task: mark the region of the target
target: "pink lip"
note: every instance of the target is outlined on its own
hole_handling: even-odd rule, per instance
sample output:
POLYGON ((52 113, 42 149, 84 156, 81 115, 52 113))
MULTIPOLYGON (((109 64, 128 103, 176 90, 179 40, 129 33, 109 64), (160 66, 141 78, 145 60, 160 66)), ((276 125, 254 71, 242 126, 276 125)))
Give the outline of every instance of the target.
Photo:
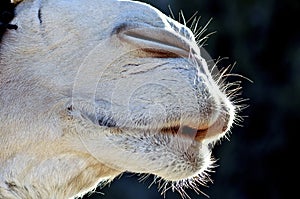
POLYGON ((197 129, 184 125, 180 126, 176 126, 168 128, 162 128, 161 131, 163 133, 167 133, 193 139, 199 142, 203 141, 203 140, 211 138, 216 137, 224 133, 228 130, 228 119, 224 117, 220 116, 213 124, 209 126, 205 126, 203 125, 201 126, 197 129))

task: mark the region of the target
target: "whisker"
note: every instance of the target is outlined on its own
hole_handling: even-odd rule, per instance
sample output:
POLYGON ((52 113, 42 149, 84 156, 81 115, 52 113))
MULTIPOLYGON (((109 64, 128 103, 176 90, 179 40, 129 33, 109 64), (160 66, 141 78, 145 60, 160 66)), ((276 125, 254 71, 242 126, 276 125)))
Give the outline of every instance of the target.
POLYGON ((175 18, 174 14, 170 5, 168 5, 168 8, 171 16, 170 17, 175 20, 175 18))
POLYGON ((201 18, 201 16, 197 17, 196 16, 193 20, 193 22, 192 22, 190 27, 193 32, 193 33, 197 33, 198 25, 201 18))
POLYGON ((139 182, 141 182, 145 181, 149 178, 150 174, 144 174, 146 173, 142 174, 141 175, 138 179, 139 182))
POLYGON ((183 23, 181 21, 181 17, 180 12, 179 10, 178 17, 178 22, 181 23, 183 23))
POLYGON ((205 27, 199 27, 199 29, 194 32, 195 38, 197 42, 197 44, 201 46, 205 43, 206 43, 206 42, 210 35, 214 34, 216 32, 213 32, 209 33, 202 38, 201 38, 203 35, 207 30, 207 28, 209 24, 212 20, 212 18, 203 26, 205 27))
POLYGON ((239 77, 244 79, 250 82, 251 83, 252 83, 254 82, 250 79, 242 75, 233 73, 228 73, 230 74, 224 74, 223 78, 224 77, 239 77))
POLYGON ((180 15, 183 21, 182 23, 186 26, 187 25, 184 15, 183 10, 180 10, 179 15, 179 17, 180 15))
POLYGON ((207 34, 202 38, 201 39, 197 39, 199 38, 203 35, 202 34, 200 35, 196 35, 197 40, 196 38, 197 43, 200 47, 204 46, 204 45, 211 35, 215 34, 217 32, 215 31, 213 32, 211 32, 207 34))
POLYGON ((198 11, 196 11, 187 21, 186 23, 188 24, 193 20, 194 21, 197 17, 198 11))

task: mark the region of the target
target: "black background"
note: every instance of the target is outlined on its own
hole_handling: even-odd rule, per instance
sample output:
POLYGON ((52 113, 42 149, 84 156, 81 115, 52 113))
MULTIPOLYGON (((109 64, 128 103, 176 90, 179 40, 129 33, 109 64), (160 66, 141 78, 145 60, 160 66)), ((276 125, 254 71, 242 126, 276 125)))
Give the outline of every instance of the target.
MULTIPOLYGON (((299 142, 296 137, 299 132, 300 116, 300 27, 299 19, 300 5, 300 0, 225 0, 221 1, 211 0, 192 0, 162 1, 148 0, 147 2, 162 10, 165 14, 170 15, 168 5, 170 5, 175 16, 182 10, 187 20, 197 11, 201 18, 200 25, 205 25, 208 20, 213 18, 208 28, 208 32, 215 32, 207 42, 205 48, 213 58, 229 57, 219 63, 219 68, 225 67, 236 62, 233 72, 244 76, 252 80, 252 83, 242 78, 228 79, 228 81, 241 80, 243 89, 242 97, 250 99, 245 103, 250 106, 239 114, 246 117, 242 123, 243 127, 235 126, 232 130, 229 141, 224 141, 215 147, 213 154, 218 160, 218 166, 211 175, 214 183, 208 183, 209 187, 200 187, 201 190, 213 199, 241 199, 266 198, 270 199, 289 198, 297 198, 297 186, 298 181, 297 160, 299 156, 296 148, 299 142)), ((125 173, 120 179, 115 179, 110 185, 98 190, 93 195, 83 197, 93 199, 97 198, 108 199, 159 199, 163 198, 157 190, 157 184, 148 188, 152 181, 151 177, 144 182, 138 182, 138 175, 125 173)), ((203 199, 208 198, 202 194, 198 195, 191 190, 187 190, 192 199, 203 199)), ((165 199, 172 199, 181 198, 179 194, 168 191, 165 199)))

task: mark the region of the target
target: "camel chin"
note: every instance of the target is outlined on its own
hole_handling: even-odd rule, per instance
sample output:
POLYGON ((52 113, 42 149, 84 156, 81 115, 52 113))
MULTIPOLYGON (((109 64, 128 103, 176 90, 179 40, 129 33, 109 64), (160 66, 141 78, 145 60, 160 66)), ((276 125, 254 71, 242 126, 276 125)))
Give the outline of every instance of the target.
POLYGON ((213 74, 202 54, 204 49, 200 49, 193 33, 190 29, 168 17, 152 6, 136 1, 96 0, 24 0, 15 2, 15 17, 10 23, 19 26, 16 30, 7 30, 2 38, 0 46, 0 152, 0 198, 72 198, 93 190, 99 183, 113 180, 118 175, 125 172, 152 174, 181 190, 185 187, 192 187, 207 181, 207 172, 214 166, 211 151, 214 144, 227 134, 234 121, 236 109, 225 89, 220 88, 221 76, 213 74))

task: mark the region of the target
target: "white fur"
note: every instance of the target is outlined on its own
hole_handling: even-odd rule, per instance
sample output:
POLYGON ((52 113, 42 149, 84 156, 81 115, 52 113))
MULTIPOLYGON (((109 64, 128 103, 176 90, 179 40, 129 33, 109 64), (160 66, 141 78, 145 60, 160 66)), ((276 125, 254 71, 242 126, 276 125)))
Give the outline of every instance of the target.
POLYGON ((203 174, 211 162, 209 144, 221 138, 230 127, 234 116, 234 107, 214 82, 192 34, 189 29, 167 17, 156 9, 146 4, 130 1, 100 0, 25 0, 16 7, 16 16, 11 23, 19 25, 17 30, 9 30, 2 39, 0 53, 0 198, 70 198, 81 195, 95 188, 99 182, 109 181, 124 171, 154 174, 166 180, 175 181, 194 178, 203 174), (163 133, 159 130, 173 126, 188 126, 195 129, 208 128, 207 133, 203 138, 195 139, 177 134, 163 133), (98 120, 114 123, 115 127, 99 126, 98 120), (134 26, 130 29, 122 30, 122 24, 134 26))

